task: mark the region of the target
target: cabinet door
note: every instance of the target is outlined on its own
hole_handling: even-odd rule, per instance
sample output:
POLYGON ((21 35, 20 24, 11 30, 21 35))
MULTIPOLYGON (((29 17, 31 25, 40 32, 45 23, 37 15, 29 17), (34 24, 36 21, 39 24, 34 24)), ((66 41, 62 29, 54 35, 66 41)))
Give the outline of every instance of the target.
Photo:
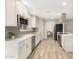
POLYGON ((31 38, 29 38, 19 43, 19 59, 26 59, 29 55, 31 52, 31 38))
POLYGON ((65 51, 72 52, 73 50, 73 40, 72 36, 62 36, 61 39, 61 44, 65 51))
POLYGON ((65 37, 65 50, 71 52, 73 51, 73 38, 69 36, 67 37, 65 37))
POLYGON ((36 21, 36 17, 34 16, 32 16, 31 21, 31 27, 37 27, 36 24, 37 26, 36 21))
POLYGON ((17 14, 21 15, 22 17, 23 15, 23 13, 24 9, 23 11, 23 6, 20 0, 19 2, 18 0, 16 2, 16 6, 17 14))
POLYGON ((36 41, 36 45, 39 43, 42 38, 41 37, 40 33, 39 32, 36 36, 36 40, 34 41, 36 41))
POLYGON ((29 18, 30 18, 29 14, 27 13, 29 12, 27 7, 20 1, 17 0, 16 3, 17 14, 18 14, 26 18, 26 17, 29 18))
POLYGON ((5 4, 6 14, 6 26, 17 26, 17 20, 16 7, 16 0, 5 0, 5 4))
POLYGON ((65 41, 62 37, 61 42, 61 44, 64 49, 65 47, 65 41))
POLYGON ((30 54, 32 50, 31 46, 32 48, 31 41, 32 38, 28 38, 26 46, 26 56, 25 54, 26 58, 30 55, 30 54))
POLYGON ((5 59, 18 59, 18 55, 17 52, 18 52, 17 48, 18 48, 16 44, 8 43, 6 43, 5 46, 5 59))
POLYGON ((39 38, 38 35, 38 33, 35 38, 35 45, 37 45, 39 40, 37 39, 39 38))
POLYGON ((26 41, 23 41, 19 43, 19 59, 25 59, 26 49, 26 41))

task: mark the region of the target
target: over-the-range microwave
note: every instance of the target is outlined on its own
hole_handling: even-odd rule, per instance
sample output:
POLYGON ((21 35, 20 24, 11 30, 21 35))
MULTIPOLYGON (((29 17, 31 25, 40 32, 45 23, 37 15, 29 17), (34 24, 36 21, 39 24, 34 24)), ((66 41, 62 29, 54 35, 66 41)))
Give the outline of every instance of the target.
POLYGON ((28 25, 28 18, 26 18, 20 15, 17 15, 17 25, 28 25))

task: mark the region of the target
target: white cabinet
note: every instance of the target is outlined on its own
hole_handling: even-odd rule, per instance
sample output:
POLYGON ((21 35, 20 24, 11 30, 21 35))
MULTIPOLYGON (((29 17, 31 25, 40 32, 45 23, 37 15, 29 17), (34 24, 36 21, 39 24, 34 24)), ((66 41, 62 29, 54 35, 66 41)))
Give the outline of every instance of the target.
POLYGON ((17 20, 16 7, 16 0, 5 0, 5 6, 6 18, 6 25, 4 26, 17 26, 17 20))
POLYGON ((39 42, 39 37, 40 36, 36 35, 35 45, 37 45, 39 42))
POLYGON ((22 15, 23 15, 23 9, 22 11, 23 6, 22 8, 22 3, 20 1, 16 1, 16 6, 17 14, 22 15))
POLYGON ((31 52, 31 38, 28 39, 19 43, 19 55, 20 53, 19 59, 26 59, 29 55, 31 52))
POLYGON ((32 16, 31 21, 31 27, 37 27, 36 20, 36 16, 32 16))
POLYGON ((18 52, 18 48, 17 50, 18 46, 16 44, 10 43, 6 43, 5 46, 5 59, 18 59, 18 53, 17 55, 18 52))
POLYGON ((36 34, 35 45, 37 45, 40 41, 41 40, 42 40, 41 34, 39 33, 36 34))
POLYGON ((18 14, 26 18, 30 18, 29 12, 27 6, 26 8, 20 0, 5 0, 5 6, 6 18, 6 25, 4 26, 17 26, 17 14, 18 14))
POLYGON ((18 14, 26 18, 30 18, 29 11, 27 7, 25 7, 25 5, 20 1, 16 1, 16 6, 17 14, 18 14))
POLYGON ((6 42, 5 45, 5 57, 6 55, 5 59, 25 59, 30 55, 31 51, 31 39, 33 38, 29 37, 31 38, 24 39, 23 41, 17 42, 6 42))
POLYGON ((73 35, 71 34, 62 34, 61 37, 61 43, 62 47, 66 50, 64 51, 73 52, 73 35))

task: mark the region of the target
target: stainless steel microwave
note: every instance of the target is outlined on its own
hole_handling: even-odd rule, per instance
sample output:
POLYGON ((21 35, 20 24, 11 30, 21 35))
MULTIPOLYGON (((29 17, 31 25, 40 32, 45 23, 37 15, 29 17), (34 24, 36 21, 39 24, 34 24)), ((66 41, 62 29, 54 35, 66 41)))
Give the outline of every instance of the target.
POLYGON ((28 25, 28 18, 26 18, 20 15, 17 15, 17 25, 28 25))

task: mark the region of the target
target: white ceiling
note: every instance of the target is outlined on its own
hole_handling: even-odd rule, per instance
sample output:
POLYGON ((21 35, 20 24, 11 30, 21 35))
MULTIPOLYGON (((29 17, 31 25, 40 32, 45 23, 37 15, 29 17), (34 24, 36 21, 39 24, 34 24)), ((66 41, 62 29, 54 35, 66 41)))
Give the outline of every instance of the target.
POLYGON ((42 17, 53 18, 58 16, 59 14, 64 12, 68 14, 67 15, 68 17, 72 17, 73 15, 73 0, 22 0, 24 4, 30 8, 31 11, 32 9, 32 13, 38 15, 42 17), (65 4, 67 5, 65 6, 63 6, 63 2, 66 2, 65 4))

